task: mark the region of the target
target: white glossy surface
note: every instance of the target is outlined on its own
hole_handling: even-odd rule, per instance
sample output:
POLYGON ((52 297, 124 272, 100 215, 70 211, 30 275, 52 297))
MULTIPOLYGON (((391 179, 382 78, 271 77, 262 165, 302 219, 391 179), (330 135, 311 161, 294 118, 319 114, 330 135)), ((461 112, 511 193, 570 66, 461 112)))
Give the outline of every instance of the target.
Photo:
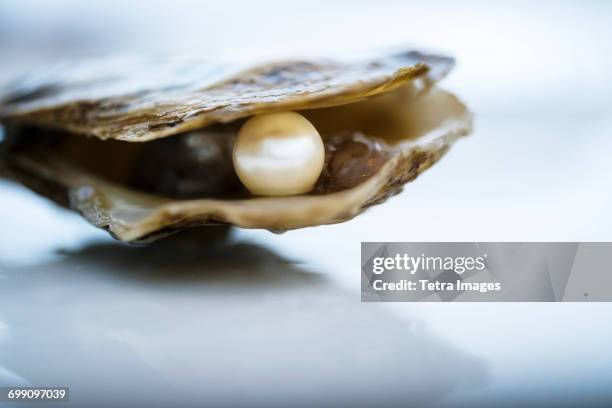
POLYGON ((118 49, 129 52, 155 47, 222 52, 247 58, 255 54, 314 53, 340 49, 344 52, 409 42, 452 50, 460 63, 444 85, 462 96, 476 113, 476 130, 472 137, 459 142, 442 161, 405 189, 403 194, 347 223, 274 235, 263 231, 239 231, 232 242, 214 250, 172 247, 126 248, 86 225, 78 216, 56 208, 16 185, 0 182, 0 383, 71 384, 74 401, 90 401, 92 396, 126 403, 142 396, 214 402, 230 398, 256 406, 293 399, 308 405, 324 400, 351 403, 372 398, 381 405, 494 405, 544 401, 560 406, 586 405, 595 398, 611 400, 612 353, 611 304, 360 304, 359 299, 359 241, 408 240, 522 241, 527 240, 612 240, 612 204, 612 42, 612 5, 606 2, 443 2, 312 2, 307 8, 291 2, 255 3, 216 2, 203 5, 177 1, 152 7, 122 2, 84 3, 73 0, 63 9, 29 1, 3 1, 0 7, 6 34, 0 43, 7 62, 3 69, 14 72, 47 59, 118 49), (178 45, 169 35, 150 41, 161 28, 182 34, 178 45), (60 36, 66 26, 87 34, 60 36), (214 33, 215 41, 203 42, 203 30, 214 33), (135 31, 128 29, 136 15, 139 23, 135 31), (281 18, 294 15, 297 6, 303 18, 281 18), (174 393, 162 395, 162 386, 170 387, 174 393))

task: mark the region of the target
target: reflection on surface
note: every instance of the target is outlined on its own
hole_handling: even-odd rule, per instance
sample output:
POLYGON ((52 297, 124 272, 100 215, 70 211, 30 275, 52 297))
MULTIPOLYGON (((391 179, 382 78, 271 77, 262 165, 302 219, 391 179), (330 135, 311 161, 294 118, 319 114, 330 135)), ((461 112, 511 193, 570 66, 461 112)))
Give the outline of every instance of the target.
POLYGON ((19 377, 32 384, 69 384, 73 404, 94 399, 102 405, 135 402, 149 406, 167 406, 170 402, 219 404, 230 400, 236 405, 274 406, 299 401, 305 406, 333 401, 335 405, 361 405, 379 403, 392 406, 440 401, 453 392, 480 387, 488 374, 483 362, 452 348, 413 324, 384 312, 378 305, 360 304, 358 294, 350 295, 334 285, 323 275, 306 271, 301 266, 253 243, 225 241, 206 251, 197 231, 141 248, 112 242, 93 243, 79 250, 68 251, 49 263, 35 266, 22 265, 3 272, 0 290, 0 319, 5 329, 0 341, 0 383, 9 384, 19 377))

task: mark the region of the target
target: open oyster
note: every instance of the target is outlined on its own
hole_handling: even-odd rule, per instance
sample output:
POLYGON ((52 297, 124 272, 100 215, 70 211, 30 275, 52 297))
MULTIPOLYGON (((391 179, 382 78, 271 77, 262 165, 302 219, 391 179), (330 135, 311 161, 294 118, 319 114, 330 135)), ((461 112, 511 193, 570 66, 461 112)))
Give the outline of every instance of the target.
POLYGON ((280 231, 348 220, 373 204, 381 203, 438 160, 455 140, 471 131, 471 114, 457 98, 433 85, 453 68, 452 58, 412 52, 356 61, 311 60, 279 62, 246 69, 242 66, 181 59, 137 61, 117 60, 59 67, 36 73, 11 86, 0 97, 0 119, 7 133, 0 152, 1 174, 19 181, 38 192, 81 213, 91 223, 110 232, 115 238, 126 241, 149 241, 188 227, 209 224, 223 224, 280 231), (242 166, 240 174, 235 171, 238 165, 253 157, 242 158, 235 139, 248 128, 264 134, 263 125, 246 124, 268 114, 267 129, 275 127, 278 112, 288 112, 289 130, 295 118, 311 130, 311 139, 322 144, 319 150, 285 140, 264 138, 263 153, 282 145, 287 156, 265 161, 264 172, 249 174, 253 167, 242 166), (274 188, 307 172, 312 180, 301 190, 274 188), (311 160, 300 161, 301 156, 318 155, 311 160), (262 196, 259 191, 273 191, 273 196, 262 196), (265 187, 256 191, 249 183, 265 187))

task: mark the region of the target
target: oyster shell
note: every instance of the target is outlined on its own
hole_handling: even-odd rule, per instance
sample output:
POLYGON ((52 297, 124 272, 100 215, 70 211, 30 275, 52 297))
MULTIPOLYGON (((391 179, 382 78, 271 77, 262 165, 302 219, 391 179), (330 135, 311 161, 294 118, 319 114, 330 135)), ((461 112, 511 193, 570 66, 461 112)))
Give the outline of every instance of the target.
POLYGON ((25 121, 105 138, 129 141, 146 141, 202 127, 215 122, 225 123, 262 112, 334 106, 353 102, 394 89, 415 78, 433 82, 443 77, 453 67, 453 60, 448 57, 429 55, 413 51, 364 61, 340 62, 331 60, 278 62, 244 70, 240 64, 217 64, 204 60, 121 60, 57 67, 31 76, 7 90, 0 100, 0 119, 25 121))
MULTIPOLYGON (((453 59, 414 52, 357 62, 304 61, 269 64, 245 71, 232 67, 190 62, 155 65, 156 72, 140 79, 137 64, 111 65, 116 72, 102 72, 97 68, 76 67, 32 77, 6 92, 0 110, 0 118, 9 130, 9 142, 21 146, 17 149, 5 149, 1 159, 4 174, 79 212, 91 223, 107 230, 117 239, 134 242, 150 241, 188 227, 209 224, 228 224, 246 228, 260 228, 279 231, 344 221, 399 192, 404 185, 440 159, 456 139, 471 132, 472 117, 466 107, 454 96, 433 86, 453 65, 453 59), (104 143, 126 153, 137 144, 168 136, 183 137, 179 133, 201 128, 231 131, 241 119, 258 113, 291 110, 299 111, 313 123, 324 138, 328 155, 324 172, 314 192, 300 196, 270 197, 235 196, 181 199, 137 190, 113 177, 88 168, 89 152, 79 148, 74 156, 66 155, 49 146, 28 147, 29 130, 22 128, 32 125, 119 141, 104 143)), ((103 158, 103 166, 117 170, 122 162, 133 162, 133 156, 121 154, 103 158)))

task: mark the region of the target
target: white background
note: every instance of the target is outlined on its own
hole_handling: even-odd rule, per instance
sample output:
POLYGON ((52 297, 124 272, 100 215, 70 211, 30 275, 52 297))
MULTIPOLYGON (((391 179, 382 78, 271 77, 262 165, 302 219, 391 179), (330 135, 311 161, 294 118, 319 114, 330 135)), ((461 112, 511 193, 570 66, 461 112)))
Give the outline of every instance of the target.
POLYGON ((166 51, 244 59, 283 55, 342 54, 416 45, 451 52, 458 60, 457 68, 441 86, 460 95, 476 114, 476 131, 397 197, 350 222, 275 235, 262 231, 236 231, 233 243, 212 254, 198 247, 190 250, 125 248, 65 210, 58 209, 17 185, 0 183, 0 384, 55 383, 73 386, 73 400, 102 397, 93 385, 105 380, 116 393, 114 401, 128 402, 155 387, 174 386, 184 401, 233 399, 245 403, 367 401, 448 405, 552 401, 570 406, 612 398, 608 387, 612 373, 611 304, 359 304, 360 241, 610 241, 612 236, 612 3, 602 1, 566 2, 403 2, 399 1, 219 2, 67 2, 6 1, 0 4, 0 58, 4 80, 42 63, 87 55, 166 51))

